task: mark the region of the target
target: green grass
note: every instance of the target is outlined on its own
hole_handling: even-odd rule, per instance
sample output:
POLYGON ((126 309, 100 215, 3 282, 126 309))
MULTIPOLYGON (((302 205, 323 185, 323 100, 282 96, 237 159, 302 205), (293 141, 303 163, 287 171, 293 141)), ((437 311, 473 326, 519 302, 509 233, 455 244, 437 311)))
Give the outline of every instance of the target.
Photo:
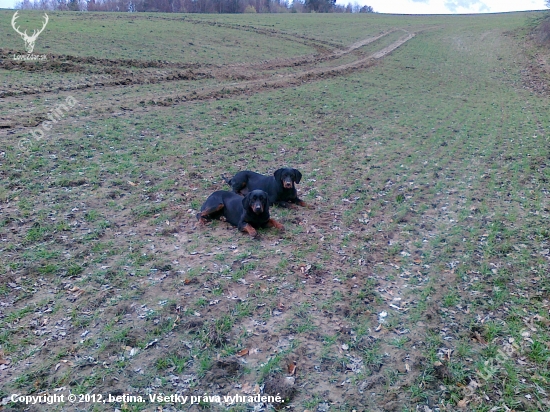
MULTIPOLYGON (((277 42, 269 42, 267 36, 243 36, 241 31, 230 28, 188 23, 184 20, 196 19, 196 17, 169 14, 165 15, 154 13, 120 21, 119 15, 108 13, 94 13, 85 17, 77 13, 67 13, 51 12, 49 16, 49 24, 36 42, 35 54, 49 53, 92 56, 100 58, 106 58, 194 62, 198 59, 211 64, 235 63, 249 61, 253 59, 261 60, 278 55, 281 56, 306 54, 310 49, 306 46, 295 45, 282 39, 277 42), (109 49, 100 46, 109 43, 109 49)), ((20 13, 18 21, 22 27, 34 27, 41 24, 42 16, 40 12, 25 11, 20 13)), ((6 41, 3 47, 16 50, 23 49, 23 43, 19 35, 11 30, 6 32, 6 41)), ((13 13, 7 10, 0 13, 0 23, 8 28, 13 13)), ((18 73, 10 72, 12 76, 18 73)))
MULTIPOLYGON (((526 30, 537 13, 472 16, 309 15, 203 16, 53 13, 36 46, 60 54, 196 64, 195 70, 234 70, 226 65, 244 63, 236 69, 267 80, 319 66, 327 67, 354 61, 400 37, 396 33, 345 56, 297 66, 262 67, 260 62, 317 53, 315 48, 336 49, 396 27, 415 32, 416 36, 371 67, 269 90, 255 90, 165 106, 146 103, 150 100, 239 81, 230 77, 76 89, 65 92, 6 97, 5 115, 26 117, 48 110, 70 92, 81 104, 53 127, 50 136, 21 151, 17 143, 29 130, 0 131, 1 171, 7 183, 0 192, 5 211, 1 221, 0 299, 0 351, 10 362, 12 381, 4 392, 33 393, 63 386, 76 393, 133 387, 172 393, 174 375, 183 391, 210 392, 212 387, 238 390, 262 384, 269 376, 287 377, 289 363, 297 361, 295 404, 311 409, 325 402, 336 410, 374 410, 393 401, 400 410, 415 410, 427 404, 454 410, 470 384, 469 409, 478 412, 497 408, 536 411, 548 408, 543 389, 548 381, 548 241, 548 100, 525 87, 524 76, 534 50, 525 44, 526 30), (218 176, 246 169, 268 174, 286 165, 301 169, 300 195, 316 209, 271 209, 272 216, 286 225, 284 235, 265 228, 255 241, 222 221, 197 228, 195 214, 211 191, 228 188, 218 176), (90 365, 64 368, 73 359, 90 360, 90 365), (492 364, 490 375, 478 372, 492 364)), ((48 86, 66 75, 57 70, 30 72, 6 70, 2 90, 48 86)), ((73 86, 104 66, 87 65, 84 72, 67 74, 73 86)), ((135 76, 173 69, 128 67, 135 76)), ((22 41, 12 32, 3 47, 17 49, 22 41)), ((0 11, 0 21, 9 25, 10 12, 0 11)), ((136 410, 155 405, 129 405, 136 410)))

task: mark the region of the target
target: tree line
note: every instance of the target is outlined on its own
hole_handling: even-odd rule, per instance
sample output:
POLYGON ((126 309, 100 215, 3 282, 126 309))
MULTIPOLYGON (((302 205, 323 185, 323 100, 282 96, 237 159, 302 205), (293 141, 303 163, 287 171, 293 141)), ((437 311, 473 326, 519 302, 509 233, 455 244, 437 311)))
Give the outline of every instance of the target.
POLYGON ((357 2, 346 5, 337 5, 335 0, 295 0, 291 3, 287 0, 23 0, 17 4, 16 8, 21 9, 81 11, 124 12, 164 12, 187 13, 279 13, 290 12, 353 13, 374 13, 372 6, 360 6, 357 2))

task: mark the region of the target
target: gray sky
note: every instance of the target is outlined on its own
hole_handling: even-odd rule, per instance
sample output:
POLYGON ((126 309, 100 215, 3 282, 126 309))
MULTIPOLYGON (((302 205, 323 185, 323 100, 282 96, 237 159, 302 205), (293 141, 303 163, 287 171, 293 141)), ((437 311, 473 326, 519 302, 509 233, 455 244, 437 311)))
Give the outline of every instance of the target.
MULTIPOLYGON (((500 12, 532 10, 546 9, 544 0, 357 0, 357 3, 363 5, 367 4, 373 7, 375 11, 382 13, 415 14, 440 14, 500 12)), ((13 8, 17 0, 0 0, 0 8, 13 8)), ((337 0, 337 4, 348 4, 349 0, 337 0)), ((351 0, 353 4, 355 0, 351 0)))
MULTIPOLYGON (((375 11, 383 13, 425 14, 443 14, 466 13, 490 13, 531 10, 540 10, 545 8, 545 0, 360 0, 359 3, 367 4, 373 7, 375 11)), ((340 4, 347 4, 347 0, 336 0, 340 4)))

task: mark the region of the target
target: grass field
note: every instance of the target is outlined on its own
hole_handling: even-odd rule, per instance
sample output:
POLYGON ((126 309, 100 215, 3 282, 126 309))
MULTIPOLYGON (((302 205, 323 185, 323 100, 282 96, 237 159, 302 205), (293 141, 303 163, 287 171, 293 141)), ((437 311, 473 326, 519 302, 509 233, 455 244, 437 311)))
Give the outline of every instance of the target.
MULTIPOLYGON (((5 410, 106 411, 290 410, 303 411, 550 411, 549 185, 550 170, 547 49, 532 43, 529 34, 544 13, 456 16, 326 15, 196 15, 51 13, 49 25, 37 40, 34 54, 49 54, 45 63, 14 62, 11 55, 23 52, 23 42, 10 28, 11 11, 0 11, 3 44, 0 66, 0 403, 5 410), (194 216, 211 191, 227 188, 219 176, 247 169, 269 174, 287 164, 304 173, 298 192, 314 209, 271 209, 271 215, 286 226, 285 234, 266 228, 255 241, 222 221, 199 227, 194 216), (12 394, 48 394, 140 395, 147 400, 30 406, 8 401, 12 394), (284 404, 242 404, 149 402, 149 394, 194 396, 280 394, 284 404), (75 104, 55 114, 69 96, 75 104)), ((26 12, 19 24, 40 24, 40 13, 26 12)))

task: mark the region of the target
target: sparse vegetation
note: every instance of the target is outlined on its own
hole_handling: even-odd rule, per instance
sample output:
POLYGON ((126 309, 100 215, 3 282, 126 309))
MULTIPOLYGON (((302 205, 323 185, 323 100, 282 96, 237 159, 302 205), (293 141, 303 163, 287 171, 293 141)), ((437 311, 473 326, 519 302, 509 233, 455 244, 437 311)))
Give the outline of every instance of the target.
MULTIPOLYGON (((537 411, 550 409, 546 387, 550 376, 549 291, 548 131, 550 123, 543 71, 548 50, 533 42, 533 30, 544 14, 532 13, 475 16, 303 15, 179 16, 171 14, 77 14, 55 12, 35 48, 48 53, 48 62, 17 64, 9 56, 23 47, 15 33, 7 34, 0 69, 5 80, 0 85, 3 115, 0 132, 0 207, 0 368, 11 377, 0 389, 0 399, 12 393, 36 394, 61 388, 59 393, 124 393, 247 394, 280 392, 290 408, 316 410, 455 410, 466 404, 470 411, 509 410, 537 411), (227 188, 218 176, 246 169, 267 173, 289 164, 304 173, 299 192, 315 209, 272 209, 273 216, 287 226, 285 235, 265 229, 255 241, 217 220, 203 229, 195 227, 197 209, 212 191, 227 188), (42 140, 18 145, 58 101, 70 94, 79 102, 42 140), (391 53, 375 59, 376 52, 396 46, 391 53)), ((82 404, 82 410, 148 410, 160 405, 121 402, 110 405, 82 404)), ((203 409, 245 411, 246 405, 222 406, 201 401, 203 409)), ((0 10, 0 23, 7 27, 12 14, 0 10)), ((40 405, 43 410, 59 410, 59 405, 40 405)), ((7 402, 7 411, 21 407, 7 402)))

